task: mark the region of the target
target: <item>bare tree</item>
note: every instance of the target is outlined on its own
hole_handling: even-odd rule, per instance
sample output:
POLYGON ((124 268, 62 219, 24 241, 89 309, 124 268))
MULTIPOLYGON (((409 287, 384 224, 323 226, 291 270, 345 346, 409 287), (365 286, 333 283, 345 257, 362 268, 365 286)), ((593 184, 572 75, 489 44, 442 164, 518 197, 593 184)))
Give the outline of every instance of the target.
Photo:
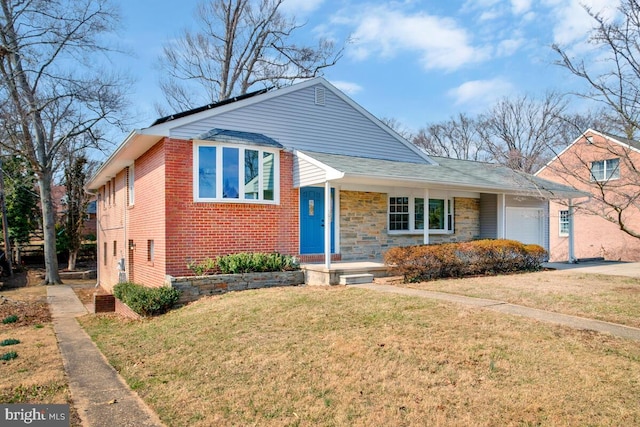
POLYGON ((57 159, 62 149, 72 141, 82 141, 81 146, 94 146, 101 140, 101 125, 116 122, 124 107, 122 94, 125 89, 122 77, 108 73, 97 55, 110 52, 102 37, 114 29, 118 16, 105 0, 0 0, 0 123, 3 135, 0 144, 5 152, 21 156, 29 162, 37 178, 41 201, 46 273, 45 283, 61 283, 56 255, 55 215, 51 189, 57 159))
POLYGON ((405 139, 409 141, 413 139, 412 132, 401 123, 398 119, 391 117, 383 117, 379 120, 399 135, 405 139))
POLYGON ((422 148, 428 153, 433 155, 466 160, 486 160, 488 155, 480 135, 479 127, 482 123, 476 118, 471 117, 464 113, 460 113, 446 121, 429 125, 419 130, 418 134, 413 139, 413 143, 422 148))
POLYGON ((555 150, 568 144, 571 140, 566 140, 567 128, 571 124, 566 118, 567 102, 563 95, 553 92, 549 92, 540 100, 524 95, 511 98, 505 98, 500 101, 487 113, 480 117, 481 124, 478 128, 483 145, 488 151, 495 162, 503 164, 513 169, 529 173, 535 172, 551 158, 555 150))
MULTIPOLYGON (((321 38, 316 46, 297 45, 292 39, 302 26, 296 23, 295 18, 285 16, 281 9, 284 0, 206 0, 198 5, 195 17, 195 30, 184 30, 177 40, 165 44, 159 64, 168 76, 160 81, 160 86, 171 109, 179 111, 245 94, 254 86, 260 84, 277 87, 292 83, 297 80, 321 75, 324 68, 334 65, 341 56, 341 50, 336 50, 332 41, 321 38)), ((162 106, 158 105, 159 114, 167 113, 162 106)))
POLYGON ((576 95, 596 101, 603 106, 626 138, 636 139, 640 124, 640 4, 637 0, 623 0, 618 8, 618 17, 608 18, 601 13, 585 8, 588 14, 593 18, 594 28, 590 35, 589 41, 594 48, 593 54, 586 58, 573 58, 567 48, 556 44, 552 47, 560 56, 558 63, 587 84, 587 91, 576 95))

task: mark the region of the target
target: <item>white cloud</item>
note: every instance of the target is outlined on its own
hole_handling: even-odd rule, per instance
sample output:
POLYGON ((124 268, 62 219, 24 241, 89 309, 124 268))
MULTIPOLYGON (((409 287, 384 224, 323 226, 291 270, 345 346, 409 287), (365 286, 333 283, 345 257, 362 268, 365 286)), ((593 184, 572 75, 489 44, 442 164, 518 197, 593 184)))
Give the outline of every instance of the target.
POLYGON ((531 0, 511 0, 511 4, 513 13, 516 15, 520 15, 524 14, 530 10, 531 6, 531 0))
POLYGON ((356 59, 363 60, 375 55, 387 58, 391 58, 400 53, 415 53, 425 69, 441 69, 449 71, 457 69, 467 64, 479 62, 487 59, 490 50, 484 47, 476 47, 472 45, 468 32, 457 24, 453 19, 435 16, 420 12, 411 14, 398 10, 393 10, 386 6, 379 6, 369 8, 359 13, 353 13, 350 22, 355 28, 352 34, 353 43, 350 48, 350 52, 356 59))
POLYGON ((553 33, 554 42, 563 45, 567 45, 579 42, 583 42, 587 39, 589 31, 594 27, 595 22, 585 9, 585 6, 594 13, 602 14, 603 17, 609 18, 615 16, 617 8, 619 4, 618 0, 573 0, 561 2, 557 0, 547 0, 546 4, 551 7, 551 13, 555 18, 553 33))
POLYGON ((496 47, 496 56, 500 57, 504 56, 508 56, 516 53, 519 48, 525 43, 525 39, 520 37, 521 38, 517 38, 507 39, 500 41, 496 47))
POLYGON ((342 81, 331 81, 332 84, 340 90, 346 94, 351 95, 357 94, 358 93, 363 90, 363 87, 357 84, 352 82, 342 81))
POLYGON ((279 9, 288 14, 298 16, 303 16, 308 14, 318 9, 325 0, 288 0, 283 2, 279 9))
POLYGON ((455 105, 479 105, 489 105, 513 91, 513 85, 509 82, 500 78, 488 80, 478 80, 468 81, 457 87, 448 91, 448 95, 454 99, 455 105))

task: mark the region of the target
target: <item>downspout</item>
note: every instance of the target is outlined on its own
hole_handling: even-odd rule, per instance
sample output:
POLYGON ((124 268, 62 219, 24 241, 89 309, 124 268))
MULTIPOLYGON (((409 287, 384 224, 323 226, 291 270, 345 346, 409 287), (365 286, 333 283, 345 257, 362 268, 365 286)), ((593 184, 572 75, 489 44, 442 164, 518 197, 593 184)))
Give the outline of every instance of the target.
POLYGON ((568 248, 568 263, 578 263, 575 257, 574 246, 574 208, 573 199, 569 199, 569 213, 568 211, 569 219, 569 225, 568 248))
POLYGON ((324 230, 324 247, 325 267, 328 271, 331 267, 331 201, 331 189, 330 182, 326 181, 324 191, 325 202, 324 221, 325 225, 324 230))

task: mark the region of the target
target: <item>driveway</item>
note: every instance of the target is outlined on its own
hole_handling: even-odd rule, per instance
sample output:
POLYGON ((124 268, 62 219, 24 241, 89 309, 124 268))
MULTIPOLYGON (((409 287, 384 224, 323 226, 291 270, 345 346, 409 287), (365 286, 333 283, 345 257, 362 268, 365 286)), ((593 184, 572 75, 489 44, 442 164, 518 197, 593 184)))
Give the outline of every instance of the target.
POLYGON ((545 263, 544 266, 548 268, 559 270, 569 270, 572 272, 579 272, 595 274, 613 275, 640 278, 640 262, 627 262, 605 261, 587 261, 589 262, 572 263, 545 263))

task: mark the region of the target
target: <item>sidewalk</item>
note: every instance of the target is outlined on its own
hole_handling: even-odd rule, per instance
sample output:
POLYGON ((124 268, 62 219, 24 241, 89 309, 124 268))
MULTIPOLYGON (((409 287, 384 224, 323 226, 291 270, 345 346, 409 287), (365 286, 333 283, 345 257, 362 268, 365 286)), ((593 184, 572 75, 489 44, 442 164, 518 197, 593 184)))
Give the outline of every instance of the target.
POLYGON ((56 285, 47 287, 47 298, 50 305, 54 327, 67 376, 72 397, 84 426, 91 427, 139 427, 164 426, 156 414, 146 406, 136 393, 131 390, 120 376, 109 364, 87 334, 79 325, 75 318, 88 313, 70 286, 56 285))
POLYGON ((591 330, 633 340, 640 341, 640 329, 602 321, 545 311, 495 300, 476 298, 446 293, 399 287, 381 284, 370 283, 358 285, 349 285, 352 287, 366 289, 375 291, 399 294, 433 299, 497 311, 503 313, 517 315, 551 323, 558 324, 578 329, 591 330))

